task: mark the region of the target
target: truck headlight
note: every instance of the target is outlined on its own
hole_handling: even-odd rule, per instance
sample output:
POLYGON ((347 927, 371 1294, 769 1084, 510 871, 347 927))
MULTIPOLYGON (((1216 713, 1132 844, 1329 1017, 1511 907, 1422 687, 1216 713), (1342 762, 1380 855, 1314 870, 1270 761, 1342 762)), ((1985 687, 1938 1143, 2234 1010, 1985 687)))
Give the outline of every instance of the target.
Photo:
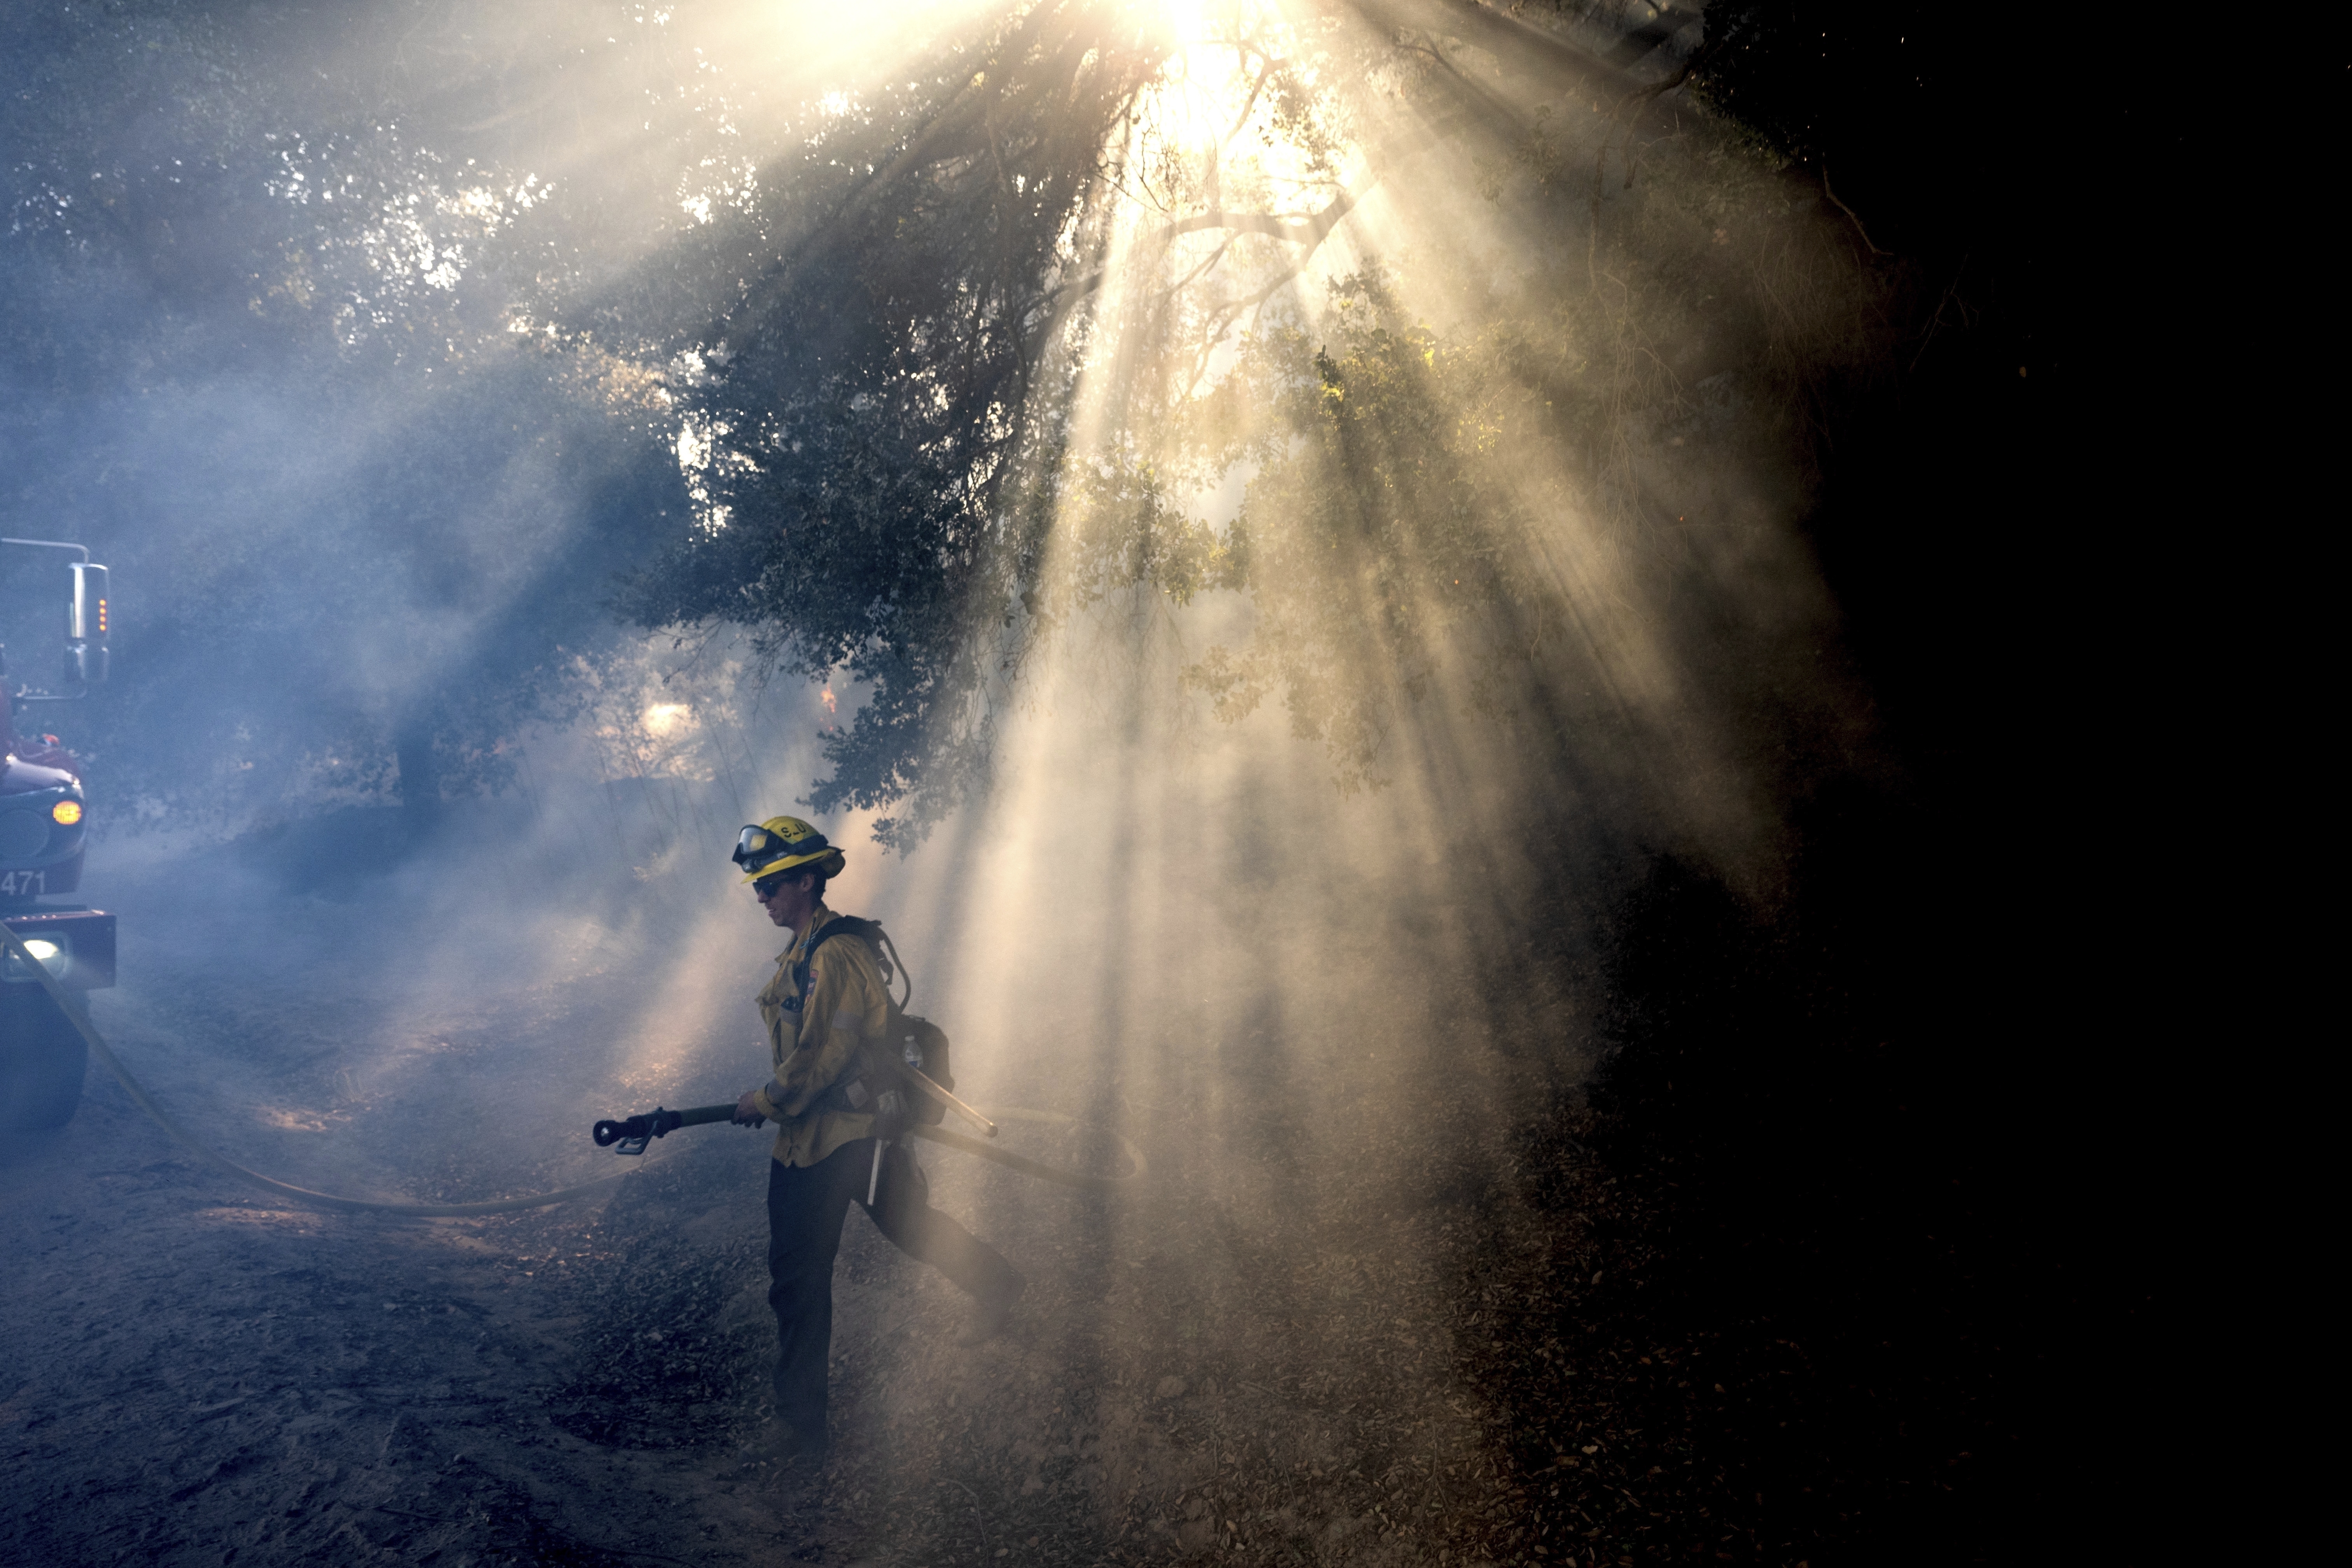
MULTIPOLYGON (((62 976, 68 961, 67 952, 60 943, 46 938, 34 937, 21 939, 26 951, 53 976, 62 976)), ((6 954, 7 979, 14 981, 31 981, 34 976, 17 955, 12 951, 6 954)))

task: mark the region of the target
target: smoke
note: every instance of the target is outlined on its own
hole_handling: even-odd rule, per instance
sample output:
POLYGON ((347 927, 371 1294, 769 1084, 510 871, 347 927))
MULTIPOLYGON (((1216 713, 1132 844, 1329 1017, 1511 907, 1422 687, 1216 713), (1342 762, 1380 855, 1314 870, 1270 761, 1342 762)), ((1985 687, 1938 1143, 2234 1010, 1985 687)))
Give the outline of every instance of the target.
POLYGON ((0 515, 8 534, 78 539, 117 565, 121 683, 58 720, 106 783, 112 815, 228 834, 340 805, 432 801, 512 788, 516 737, 535 721, 565 721, 594 696, 602 661, 619 654, 609 603, 617 579, 694 500, 675 395, 697 372, 658 344, 700 294, 697 236, 755 193, 746 145, 769 146, 826 90, 864 77, 815 38, 842 33, 800 10, 685 21, 641 6, 590 18, 564 6, 420 19, 388 6, 331 30, 264 5, 211 18, 142 13, 14 18, 12 56, 28 61, 27 90, 12 102, 6 342, 12 477, 0 515))
MULTIPOLYGON (((1811 484, 1804 387, 1867 368, 1855 275, 1754 153, 1703 122, 1637 136, 1588 93, 1527 94, 1498 75, 1462 88, 1466 131, 1392 154, 1408 111, 1370 99, 1343 181, 1360 198, 1307 260, 1215 334, 1183 396, 1149 384, 1190 323, 1151 314, 1220 238, 1105 241, 1104 321, 1146 333, 1073 353, 1072 459, 1116 479, 1162 464, 1170 549, 1122 577, 1097 568, 1128 542, 1069 489, 1046 551, 1061 608, 991 691, 992 775, 921 848, 886 857, 869 837, 880 807, 819 817, 850 858, 828 901, 888 925, 972 1100, 1073 1118, 1055 1158, 1104 1158, 1084 1129, 1118 1131, 1148 1154, 1150 1183, 1093 1205, 937 1154, 934 1194, 1037 1280, 1038 1339, 984 1373, 917 1352, 845 1401, 860 1433, 897 1432, 896 1476, 931 1460, 1037 1480, 1051 1431, 1086 1427, 1060 1488, 1108 1534, 1251 1455, 1311 1493, 1411 1447, 1469 1466, 1507 1419, 1447 1357, 1465 1237, 1514 1201, 1517 1162, 1578 1098, 1609 1045, 1601 953, 1611 910, 1666 855, 1769 913, 1784 878, 1791 804, 1874 763, 1866 710, 1842 669, 1836 614, 1795 524, 1811 484), (1011 1411, 1010 1467, 921 1426, 954 1389, 1011 1411), (1170 414, 1149 451, 1134 413, 1157 396, 1170 414)), ((344 41, 212 36, 243 95, 182 106, 163 142, 218 146, 206 177, 247 191, 202 293, 83 258, 72 203, 8 263, 108 353, 9 416, 26 440, 5 531, 72 533, 116 568, 118 682, 79 722, 101 831, 84 889, 121 916, 123 985, 99 1015, 163 1094, 271 1173, 314 1185, 465 1199, 565 1184, 610 1168, 583 1135, 595 1116, 732 1098, 768 1068, 751 1000, 781 945, 726 860, 738 825, 797 812, 867 689, 769 681, 749 637, 722 625, 624 634, 606 607, 614 578, 712 498, 729 433, 680 412, 708 364, 676 356, 625 301, 708 284, 709 215, 752 192, 772 154, 885 82, 887 21, 626 12, 631 44, 566 75, 543 19, 472 38, 402 35, 400 72, 358 69, 391 48, 389 11, 344 41), (306 50, 393 95, 365 110, 286 87, 306 50)), ((719 1128, 655 1151, 665 1202, 756 1226, 749 1141, 719 1128)), ((845 1364, 888 1357, 916 1286, 841 1318, 845 1364)), ((709 1332, 740 1331, 758 1281, 731 1277, 709 1332)))

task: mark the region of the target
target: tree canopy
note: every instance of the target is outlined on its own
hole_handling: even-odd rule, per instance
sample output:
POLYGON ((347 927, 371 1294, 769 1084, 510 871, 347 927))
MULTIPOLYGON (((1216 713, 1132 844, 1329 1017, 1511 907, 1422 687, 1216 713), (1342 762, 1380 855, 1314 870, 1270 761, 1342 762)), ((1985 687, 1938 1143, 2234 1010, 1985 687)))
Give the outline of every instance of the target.
POLYGON ((209 12, 136 5, 13 19, 27 87, 11 104, 7 427, 20 455, 10 527, 61 517, 117 556, 138 678, 89 719, 90 741, 154 800, 495 784, 518 726, 580 700, 575 662, 611 646, 610 607, 646 632, 745 626, 769 671, 862 686, 812 804, 887 810, 885 842, 911 845, 988 777, 1001 716, 1035 648, 1107 599, 1239 593, 1255 617, 1244 640, 1189 650, 1183 683, 1230 719, 1277 699, 1350 785, 1388 777, 1400 719, 1433 695, 1533 744, 1614 721, 1562 695, 1612 689, 1602 600, 1695 593, 1762 490, 1804 487, 1809 409, 1836 379, 1879 374, 1869 316, 1894 298, 1874 247, 1785 166, 1798 142, 1703 120, 1675 89, 1759 94, 1756 46, 1796 23, 1749 6, 1716 42, 1679 36, 1644 58, 1605 5, 1514 16, 1466 0, 1336 0, 1318 6, 1037 0, 924 14, 880 63, 755 70, 716 57, 735 13, 526 5, 488 19, 389 5, 332 37, 281 6, 209 12), (1570 562, 1545 531, 1570 515, 1585 531, 1570 562))
POLYGON ((1242 590, 1258 618, 1247 648, 1211 647, 1185 678, 1232 719, 1279 692, 1299 732, 1325 740, 1343 782, 1378 782, 1385 737, 1449 659, 1496 715, 1532 722, 1530 661, 1564 655, 1571 611, 1529 542, 1532 512, 1585 509, 1609 528, 1671 523, 1683 513, 1667 425, 1799 437, 1808 385, 1853 368, 1855 336, 1834 322, 1870 286, 1755 142, 1661 118, 1672 65, 1630 76, 1555 36, 1475 5, 1153 5, 1047 0, 995 13, 875 95, 844 104, 759 178, 760 195, 707 237, 719 285, 677 341, 699 371, 687 395, 706 500, 621 601, 646 626, 723 620, 751 626, 778 668, 815 678, 845 668, 869 690, 812 804, 896 808, 885 842, 911 843, 987 776, 997 715, 1029 651, 1105 595, 1242 590), (1451 182, 1480 190, 1485 247, 1391 228, 1386 243, 1418 248, 1411 300, 1384 279, 1381 237, 1346 226, 1369 195, 1405 184, 1421 202, 1451 182), (1211 521, 1195 498, 1245 476, 1240 516, 1211 521))
MULTIPOLYGON (((299 10, 125 5, 11 13, 7 46, 20 81, 6 105, 8 234, 0 293, 1 419, 11 452, 5 532, 81 539, 116 566, 118 679, 86 706, 46 712, 97 765, 110 792, 158 814, 229 822, 395 790, 414 803, 503 784, 519 725, 576 701, 571 661, 610 646, 613 574, 636 558, 647 519, 688 508, 658 380, 585 331, 557 336, 514 330, 588 273, 579 253, 596 213, 528 168, 464 153, 450 122, 491 110, 479 96, 427 106, 389 58, 373 74, 300 68, 342 62, 347 42, 310 32, 299 10)), ((54 616, 21 594, 9 629, 37 642, 54 616)), ((398 36, 413 56, 441 40, 413 25, 398 36)))

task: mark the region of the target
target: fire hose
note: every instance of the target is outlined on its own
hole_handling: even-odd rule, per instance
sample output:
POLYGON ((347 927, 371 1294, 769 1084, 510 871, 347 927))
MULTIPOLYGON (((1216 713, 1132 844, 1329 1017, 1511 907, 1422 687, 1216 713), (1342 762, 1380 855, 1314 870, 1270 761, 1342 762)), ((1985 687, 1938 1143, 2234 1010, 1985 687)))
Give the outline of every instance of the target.
MULTIPOLYGON (((1080 1190, 1099 1191, 1120 1187, 1142 1176, 1147 1164, 1139 1150, 1129 1139, 1113 1132, 1132 1167, 1126 1175, 1112 1177, 1066 1170, 996 1148, 981 1141, 943 1128, 913 1123, 904 1128, 904 1134, 957 1149, 1043 1180, 1080 1190)), ((622 1120, 597 1121, 592 1134, 599 1147, 619 1144, 618 1153, 642 1153, 646 1139, 662 1137, 682 1127, 729 1121, 738 1110, 734 1101, 678 1110, 657 1110, 622 1120)), ((1053 1112, 1023 1109, 1001 1109, 995 1114, 1001 1119, 1076 1126, 1076 1119, 1053 1112)))
MULTIPOLYGON (((512 1213, 551 1205, 610 1189, 631 1173, 625 1171, 587 1183, 526 1197, 475 1203, 442 1204, 363 1200, 320 1193, 285 1183, 237 1164, 200 1142, 157 1103, 121 1062, 71 994, 5 923, 0 923, 0 943, 44 988, 104 1068, 118 1080, 132 1101, 176 1142, 215 1171, 274 1194, 318 1207, 344 1212, 394 1214, 416 1217, 465 1217, 512 1213)), ((1048 1166, 939 1129, 913 1126, 909 1131, 1062 1184, 1094 1189, 1120 1184, 1143 1174, 1142 1155, 1125 1138, 1118 1138, 1135 1166, 1127 1177, 1093 1177, 1048 1166)), ((656 1116, 682 1118, 661 1130, 728 1118, 734 1110, 732 1104, 685 1112, 655 1112, 656 1116)), ((1007 1110, 997 1113, 1008 1119, 1069 1123, 1074 1120, 1050 1112, 1007 1110)), ((599 1145, 614 1142, 599 1136, 599 1145)))

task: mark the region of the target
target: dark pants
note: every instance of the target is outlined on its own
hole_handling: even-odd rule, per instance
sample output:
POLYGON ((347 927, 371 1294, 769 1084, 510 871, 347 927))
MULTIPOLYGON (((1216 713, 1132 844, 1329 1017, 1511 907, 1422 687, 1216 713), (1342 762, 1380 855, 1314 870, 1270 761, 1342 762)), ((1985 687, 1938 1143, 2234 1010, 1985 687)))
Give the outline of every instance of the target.
MULTIPOLYGON (((813 1167, 790 1167, 771 1160, 769 1190, 771 1303, 778 1317, 781 1348, 774 1377, 776 1414, 801 1440, 821 1446, 824 1441, 834 1268, 848 1204, 864 1205, 874 1159, 875 1140, 866 1138, 845 1144, 813 1167)), ((903 1143, 893 1143, 884 1152, 876 1202, 866 1211, 882 1234, 906 1253, 938 1268, 964 1289, 984 1300, 1011 1289, 1019 1276, 998 1252, 928 1204, 928 1181, 903 1143)))

